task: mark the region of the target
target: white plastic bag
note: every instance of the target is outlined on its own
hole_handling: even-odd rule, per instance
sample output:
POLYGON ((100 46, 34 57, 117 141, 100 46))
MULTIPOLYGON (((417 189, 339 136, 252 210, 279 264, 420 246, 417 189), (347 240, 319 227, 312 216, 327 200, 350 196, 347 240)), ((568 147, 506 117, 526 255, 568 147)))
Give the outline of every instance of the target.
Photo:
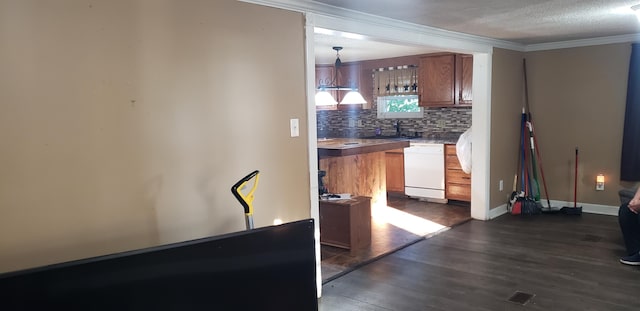
POLYGON ((470 174, 472 165, 471 161, 472 143, 471 131, 471 127, 463 133, 459 138, 456 144, 456 153, 462 169, 465 173, 470 174))

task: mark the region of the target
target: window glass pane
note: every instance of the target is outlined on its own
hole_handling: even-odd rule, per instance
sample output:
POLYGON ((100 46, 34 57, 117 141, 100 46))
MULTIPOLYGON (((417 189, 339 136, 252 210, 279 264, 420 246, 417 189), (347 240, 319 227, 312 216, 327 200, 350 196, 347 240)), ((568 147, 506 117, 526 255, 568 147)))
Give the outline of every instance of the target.
POLYGON ((381 96, 377 98, 377 118, 423 118, 423 109, 419 106, 418 95, 397 95, 395 96, 381 96))
POLYGON ((389 97, 386 102, 386 112, 419 112, 420 108, 418 104, 418 100, 417 96, 395 96, 393 97, 389 97))

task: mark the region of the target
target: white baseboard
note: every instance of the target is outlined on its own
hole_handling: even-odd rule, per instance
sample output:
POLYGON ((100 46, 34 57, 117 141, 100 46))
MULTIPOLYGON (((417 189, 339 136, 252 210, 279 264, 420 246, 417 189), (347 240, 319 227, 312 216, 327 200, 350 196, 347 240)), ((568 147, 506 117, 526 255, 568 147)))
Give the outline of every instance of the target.
MULTIPOLYGON (((597 204, 583 203, 577 202, 576 205, 578 206, 582 206, 582 212, 587 213, 605 215, 618 216, 619 206, 601 205, 597 204)), ((575 206, 573 202, 560 201, 554 200, 550 200, 552 207, 561 207, 559 208, 566 206, 571 207, 575 206)), ((546 201, 542 203, 545 205, 546 201)))
POLYGON ((497 207, 490 210, 489 213, 489 219, 493 219, 502 215, 508 213, 507 203, 497 207))
MULTIPOLYGON (((575 204, 582 207, 582 212, 585 213, 598 214, 603 215, 618 216, 619 206, 601 205, 597 204, 583 203, 579 203, 575 204)), ((507 203, 489 210, 489 219, 493 219, 502 215, 508 213, 507 203)), ((558 209, 567 206, 573 207, 574 206, 573 202, 560 201, 556 200, 550 200, 551 206, 554 209, 558 209)), ((544 207, 548 207, 545 199, 542 203, 544 207)))

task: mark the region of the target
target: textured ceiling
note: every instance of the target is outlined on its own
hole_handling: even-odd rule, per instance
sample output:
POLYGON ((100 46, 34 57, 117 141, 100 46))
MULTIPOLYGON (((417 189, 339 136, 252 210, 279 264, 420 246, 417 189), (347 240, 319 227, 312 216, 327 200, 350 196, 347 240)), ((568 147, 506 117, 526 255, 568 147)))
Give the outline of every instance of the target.
POLYGON ((317 33, 314 35, 315 51, 315 64, 333 64, 336 59, 336 52, 332 47, 339 46, 344 48, 339 52, 341 61, 346 62, 356 61, 413 55, 425 54, 439 51, 428 47, 400 45, 387 43, 365 39, 356 39, 343 37, 340 33, 326 34, 317 33))
POLYGON ((640 29, 638 20, 630 8, 633 5, 640 4, 640 0, 393 0, 314 0, 316 2, 427 26, 453 31, 524 44, 533 44, 639 33, 640 29))
MULTIPOLYGON (((332 6, 436 28, 527 45, 640 33, 640 22, 630 7, 639 4, 640 0, 392 0, 298 0, 323 5, 329 12, 332 6)), ((316 33, 315 38, 316 63, 323 64, 333 63, 336 55, 331 46, 344 46, 340 54, 344 62, 437 52, 426 47, 406 46, 377 42, 368 38, 355 39, 343 36, 339 33, 326 34, 316 33)))

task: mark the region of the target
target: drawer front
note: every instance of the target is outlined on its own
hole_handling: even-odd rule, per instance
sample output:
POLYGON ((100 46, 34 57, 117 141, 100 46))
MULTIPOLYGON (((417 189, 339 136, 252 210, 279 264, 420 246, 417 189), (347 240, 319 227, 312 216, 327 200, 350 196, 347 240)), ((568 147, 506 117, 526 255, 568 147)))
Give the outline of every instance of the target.
POLYGON ((470 194, 471 187, 468 185, 449 184, 447 185, 446 194, 446 198, 448 199, 464 201, 470 202, 471 198, 471 192, 470 194))
POLYGON ((447 184, 453 183, 460 184, 470 185, 471 183, 471 175, 469 174, 464 173, 464 171, 460 170, 452 170, 448 169, 446 173, 446 176, 447 184))

